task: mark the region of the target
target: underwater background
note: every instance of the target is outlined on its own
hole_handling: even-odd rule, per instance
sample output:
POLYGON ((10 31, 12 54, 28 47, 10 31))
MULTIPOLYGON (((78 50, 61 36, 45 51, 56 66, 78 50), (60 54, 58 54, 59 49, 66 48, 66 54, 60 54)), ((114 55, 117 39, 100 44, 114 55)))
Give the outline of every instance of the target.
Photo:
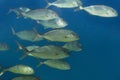
MULTIPOLYGON (((13 36, 11 31, 11 27, 14 27, 16 31, 27 30, 32 30, 32 28, 36 25, 35 21, 34 21, 30 19, 23 19, 25 18, 16 19, 16 15, 13 13, 7 14, 9 10, 14 8, 21 7, 27 7, 32 9, 43 8, 47 5, 45 1, 46 0, 0 0, 0 41, 6 43, 10 46, 10 50, 6 51, 1 51, 0 54, 0 65, 1 65, 7 68, 16 64, 25 64, 31 66, 35 69, 35 75, 41 78, 41 80, 120 80, 120 16, 112 18, 105 18, 91 15, 86 12, 81 10, 81 11, 74 12, 74 9, 65 9, 59 8, 52 6, 48 9, 51 9, 55 11, 63 18, 68 22, 68 26, 66 28, 74 31, 80 36, 80 40, 79 41, 82 45, 83 50, 79 52, 72 52, 70 57, 65 60, 69 62, 71 66, 71 70, 65 71, 55 69, 47 67, 48 66, 43 65, 38 68, 35 66, 39 63, 38 62, 35 58, 32 58, 28 56, 24 59, 23 60, 19 60, 20 57, 23 52, 22 51, 16 52, 17 46, 15 41, 19 41, 21 43, 25 46, 35 44, 41 45, 56 44, 61 44, 63 43, 58 43, 46 41, 34 42, 30 42, 22 40, 21 40, 15 36, 13 36)), ((118 14, 120 14, 120 1, 118 0, 82 0, 83 4, 83 6, 86 6, 96 4, 100 4, 107 5, 112 7, 118 11, 118 14)), ((18 75, 18 74, 11 73, 7 71, 4 75, 0 76, 3 80, 9 80, 14 77, 18 75)), ((41 27, 37 27, 38 31, 41 33, 48 32, 44 28, 40 26, 41 27)), ((48 1, 52 1, 54 0, 50 0, 48 1)))

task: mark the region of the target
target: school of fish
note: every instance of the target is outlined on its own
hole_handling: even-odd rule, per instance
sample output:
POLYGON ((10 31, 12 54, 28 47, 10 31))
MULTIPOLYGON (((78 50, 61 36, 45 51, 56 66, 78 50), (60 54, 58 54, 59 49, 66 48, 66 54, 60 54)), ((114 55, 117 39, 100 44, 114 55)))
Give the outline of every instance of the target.
MULTIPOLYGON (((36 68, 40 68, 40 66, 45 65, 51 68, 61 70, 70 70, 72 67, 65 59, 70 57, 72 51, 77 52, 83 51, 82 50, 82 46, 80 42, 79 44, 80 37, 77 33, 69 29, 65 29, 67 28, 65 27, 69 25, 67 21, 62 18, 58 13, 51 9, 49 8, 52 6, 54 6, 58 8, 70 8, 74 9, 75 12, 82 10, 90 14, 92 15, 90 16, 107 17, 116 17, 118 16, 118 12, 116 10, 109 6, 105 5, 96 5, 84 6, 83 2, 80 0, 56 0, 53 2, 48 1, 50 0, 44 0, 47 4, 44 8, 32 9, 31 9, 27 7, 20 7, 12 9, 10 9, 8 13, 14 12, 16 14, 16 18, 18 19, 22 17, 25 19, 30 19, 35 21, 37 25, 43 26, 45 30, 49 28, 52 29, 44 33, 40 33, 36 28, 34 28, 30 30, 24 30, 18 31, 13 27, 15 26, 11 26, 11 33, 19 39, 15 41, 17 46, 18 46, 18 50, 22 50, 21 56, 20 56, 19 60, 22 60, 29 56, 32 58, 36 58, 37 61, 42 60, 44 61, 40 61, 36 67, 36 68), (42 40, 47 40, 51 42, 61 42, 65 44, 63 45, 55 45, 53 44, 37 45, 32 42, 44 41, 42 40), (28 41, 32 43, 33 43, 33 45, 23 46, 25 45, 21 44, 19 40, 28 41)), ((27 65, 20 63, 22 64, 18 64, 12 65, 6 69, 5 66, 0 65, 0 76, 4 75, 6 72, 10 72, 14 74, 18 74, 20 76, 17 76, 11 79, 12 80, 42 80, 42 79, 34 75, 35 73, 35 71, 31 66, 27 65)), ((8 43, 1 42, 0 45, 0 51, 6 51, 10 49, 11 47, 6 44, 8 43)), ((16 55, 18 54, 13 54, 16 55)))

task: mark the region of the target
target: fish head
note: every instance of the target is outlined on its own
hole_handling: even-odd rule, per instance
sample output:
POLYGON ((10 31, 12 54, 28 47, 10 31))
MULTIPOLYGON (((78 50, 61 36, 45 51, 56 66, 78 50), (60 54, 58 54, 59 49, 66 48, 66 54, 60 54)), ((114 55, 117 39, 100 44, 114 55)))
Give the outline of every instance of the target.
POLYGON ((79 37, 76 33, 72 32, 71 32, 65 36, 69 41, 75 41, 79 39, 79 37))
POLYGON ((24 73, 27 74, 34 74, 34 70, 30 67, 25 67, 23 70, 24 73))
POLYGON ((68 25, 67 22, 60 18, 56 20, 57 24, 60 26, 67 26, 68 25))
POLYGON ((55 12, 51 10, 47 13, 47 16, 53 18, 51 19, 58 18, 58 14, 55 12))
POLYGON ((107 16, 113 17, 117 17, 118 16, 118 12, 116 10, 112 9, 107 11, 107 16))

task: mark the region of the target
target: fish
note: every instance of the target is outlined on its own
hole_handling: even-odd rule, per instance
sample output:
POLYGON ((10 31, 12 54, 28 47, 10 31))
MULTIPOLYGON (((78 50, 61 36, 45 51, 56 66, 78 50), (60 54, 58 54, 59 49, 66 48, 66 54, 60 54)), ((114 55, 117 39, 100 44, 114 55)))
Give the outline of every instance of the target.
POLYGON ((10 49, 8 45, 8 44, 1 42, 0 43, 0 51, 6 51, 10 49))
POLYGON ((61 59, 69 57, 70 55, 68 51, 68 50, 65 49, 59 46, 52 45, 42 46, 38 48, 33 49, 32 51, 28 51, 24 46, 17 42, 17 45, 22 48, 22 49, 24 52, 24 53, 21 57, 20 59, 22 59, 26 57, 27 56, 31 56, 38 59, 61 59))
POLYGON ((46 8, 47 8, 53 5, 54 6, 61 8, 74 8, 79 6, 83 4, 82 3, 80 0, 57 0, 51 3, 47 0, 46 0, 47 4, 46 8), (78 5, 78 3, 79 3, 79 4, 78 5))
POLYGON ((33 9, 35 10, 31 10, 27 12, 21 12, 21 13, 25 18, 29 18, 33 20, 37 20, 35 21, 40 20, 49 20, 54 19, 59 17, 57 13, 54 11, 50 9, 33 9))
POLYGON ((31 67, 26 65, 20 64, 16 64, 18 65, 15 65, 11 67, 5 69, 3 68, 4 69, 0 72, 0 76, 1 76, 7 71, 17 74, 31 75, 34 74, 34 69, 31 67))
POLYGON ((43 64, 44 64, 52 68, 60 70, 70 70, 71 68, 70 63, 69 65, 66 61, 62 60, 58 60, 57 59, 53 60, 48 60, 38 63, 40 64, 36 66, 38 67, 42 65, 43 64))
POLYGON ((30 41, 30 42, 41 41, 42 39, 36 31, 32 30, 25 30, 17 32, 16 33, 13 27, 11 27, 12 33, 12 34, 17 36, 18 37, 23 40, 30 41))
POLYGON ((79 10, 83 10, 89 13, 89 14, 101 17, 117 17, 118 16, 118 12, 116 10, 109 6, 103 5, 90 5, 92 6, 81 7, 83 6, 78 7, 81 9, 79 10))
POLYGON ((43 20, 39 21, 41 20, 37 21, 37 23, 43 25, 44 27, 44 29, 52 28, 53 29, 59 28, 63 28, 67 26, 68 24, 66 21, 61 18, 54 18, 56 19, 48 20, 43 20))
POLYGON ((77 51, 82 51, 82 46, 79 42, 75 41, 71 42, 67 42, 64 46, 63 44, 63 48, 64 48, 70 51, 74 51, 79 52, 77 51))
POLYGON ((40 34, 43 39, 46 39, 50 41, 63 42, 68 42, 75 41, 79 40, 79 36, 74 32, 72 30, 64 29, 54 29, 56 30, 52 30, 47 32, 42 35, 40 34))
POLYGON ((42 80, 40 78, 36 76, 31 76, 33 75, 30 76, 27 75, 23 76, 18 76, 11 79, 12 80, 42 80))
POLYGON ((24 13, 23 12, 25 13, 31 10, 30 8, 24 7, 19 7, 14 9, 9 9, 9 12, 7 14, 11 13, 12 12, 13 12, 18 16, 16 17, 17 19, 24 16, 20 13, 24 13))

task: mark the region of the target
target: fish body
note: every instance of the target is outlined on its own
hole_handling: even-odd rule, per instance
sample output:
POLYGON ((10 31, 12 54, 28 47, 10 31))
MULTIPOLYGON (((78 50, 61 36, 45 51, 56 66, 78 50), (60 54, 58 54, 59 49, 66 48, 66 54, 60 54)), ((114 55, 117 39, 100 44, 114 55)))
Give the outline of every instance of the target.
POLYGON ((29 66, 20 64, 13 66, 6 69, 3 69, 0 74, 0 77, 2 75, 7 71, 17 74, 21 74, 28 75, 34 74, 34 70, 29 66))
POLYGON ((17 44, 20 50, 21 48, 24 52, 24 53, 21 57, 20 59, 22 59, 28 55, 29 56, 30 56, 40 59, 61 59, 69 57, 70 55, 68 50, 60 46, 51 45, 43 46, 37 48, 31 49, 33 50, 28 50, 27 48, 23 46, 19 43, 17 41, 17 44))
POLYGON ((47 45, 49 46, 45 46, 38 48, 37 48, 33 50, 29 53, 27 54, 30 56, 32 56, 36 58, 45 59, 61 59, 69 57, 69 54, 67 50, 61 47, 52 45, 47 45))
POLYGON ((54 19, 58 17, 58 15, 55 11, 48 9, 34 9, 36 10, 31 10, 27 12, 23 12, 22 14, 24 17, 29 18, 35 20, 47 20, 54 19))
POLYGON ((81 4, 77 4, 80 3, 82 4, 83 3, 79 0, 56 0, 56 1, 51 3, 49 2, 48 1, 48 0, 45 1, 48 3, 47 8, 52 5, 60 8, 74 8, 79 6, 81 4))
POLYGON ((41 66, 40 65, 44 64, 52 68, 58 69, 61 70, 70 70, 71 68, 71 66, 66 62, 62 60, 47 60, 43 62, 39 62, 41 63, 37 66, 41 66))
POLYGON ((64 29, 55 29, 57 30, 53 30, 49 31, 41 36, 44 36, 42 37, 50 41, 64 42, 68 42, 75 41, 79 39, 79 36, 74 32, 70 30, 64 29))
POLYGON ((118 16, 118 12, 114 9, 111 7, 103 5, 90 5, 92 6, 83 7, 83 11, 84 10, 89 13, 89 14, 98 16, 103 17, 117 17, 118 16))
POLYGON ((9 68, 6 70, 17 74, 22 74, 29 75, 34 74, 34 70, 30 67, 25 65, 16 65, 14 66, 9 68))

